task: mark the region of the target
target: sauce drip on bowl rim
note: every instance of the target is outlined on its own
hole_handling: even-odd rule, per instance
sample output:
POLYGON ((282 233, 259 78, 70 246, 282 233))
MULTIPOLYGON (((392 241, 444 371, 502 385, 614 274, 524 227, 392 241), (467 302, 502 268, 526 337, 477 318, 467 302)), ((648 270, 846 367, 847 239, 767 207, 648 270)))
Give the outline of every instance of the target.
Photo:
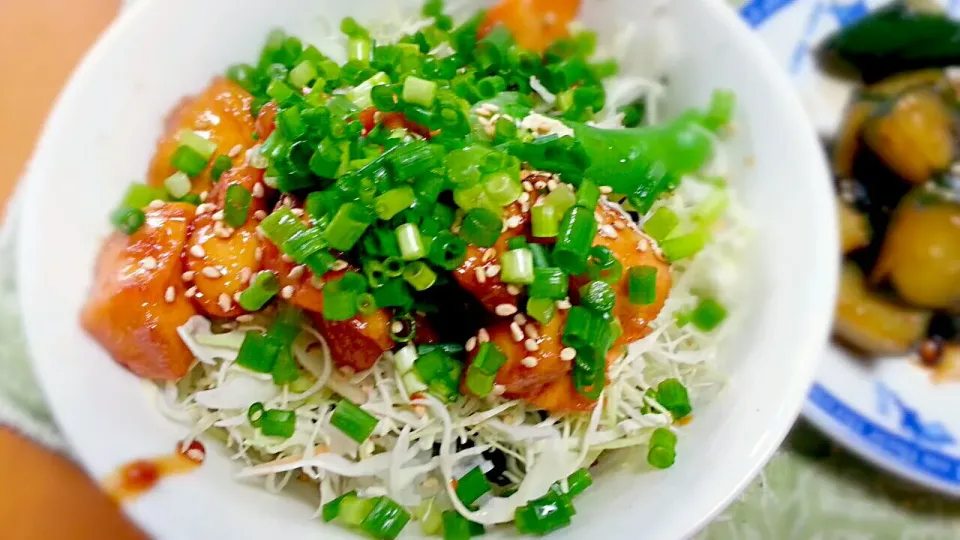
POLYGON ((175 451, 171 454, 145 459, 139 459, 131 461, 119 467, 104 479, 102 486, 110 498, 119 503, 131 501, 147 493, 156 486, 163 478, 185 474, 194 470, 202 464, 206 455, 206 449, 200 441, 193 441, 188 444, 178 442, 175 451))

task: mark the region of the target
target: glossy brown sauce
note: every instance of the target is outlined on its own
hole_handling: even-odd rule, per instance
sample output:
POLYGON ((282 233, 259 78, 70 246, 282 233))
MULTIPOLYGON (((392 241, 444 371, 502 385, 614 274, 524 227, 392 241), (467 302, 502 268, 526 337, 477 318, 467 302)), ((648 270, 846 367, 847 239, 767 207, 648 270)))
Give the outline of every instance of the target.
POLYGON ((171 454, 148 459, 135 460, 121 466, 104 480, 103 487, 107 494, 117 502, 124 502, 132 500, 148 492, 158 484, 163 478, 187 473, 197 468, 204 460, 206 453, 204 446, 198 441, 194 441, 187 445, 178 443, 175 451, 171 454))

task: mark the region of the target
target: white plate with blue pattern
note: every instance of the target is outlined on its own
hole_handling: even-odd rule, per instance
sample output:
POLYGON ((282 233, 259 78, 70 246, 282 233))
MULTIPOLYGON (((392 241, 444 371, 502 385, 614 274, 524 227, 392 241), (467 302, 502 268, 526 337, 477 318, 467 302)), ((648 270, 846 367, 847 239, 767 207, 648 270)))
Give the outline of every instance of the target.
MULTIPOLYGON (((928 370, 905 358, 890 358, 867 363, 855 359, 840 347, 832 346, 826 354, 804 409, 805 416, 834 439, 881 467, 926 486, 956 496, 960 496, 960 383, 935 382, 928 370)), ((852 87, 819 73, 811 52, 823 38, 838 29, 855 22, 887 1, 879 0, 740 0, 738 8, 745 20, 755 28, 793 78, 803 101, 819 131, 827 135, 835 132, 852 87)), ((942 5, 954 16, 960 15, 960 0, 941 0, 942 5)))

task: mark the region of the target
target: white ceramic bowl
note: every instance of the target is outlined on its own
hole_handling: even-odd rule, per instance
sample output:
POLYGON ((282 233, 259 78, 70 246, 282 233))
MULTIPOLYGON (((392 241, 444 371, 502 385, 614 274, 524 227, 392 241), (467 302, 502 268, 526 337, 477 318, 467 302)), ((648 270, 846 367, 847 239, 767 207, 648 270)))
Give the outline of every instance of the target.
MULTIPOLYGON (((81 463, 98 479, 129 460, 167 453, 185 432, 159 414, 143 384, 118 366, 79 329, 78 312, 89 286, 95 255, 108 226, 106 216, 129 181, 142 178, 166 113, 182 97, 198 90, 231 63, 254 59, 266 33, 277 26, 315 42, 324 24, 350 14, 363 21, 390 15, 385 1, 319 2, 315 0, 279 0, 238 3, 232 0, 142 0, 122 15, 97 44, 74 75, 52 113, 27 176, 18 262, 23 315, 34 366, 58 421, 81 463)), ((737 183, 758 227, 752 254, 745 268, 747 321, 727 347, 722 364, 731 377, 727 389, 682 431, 676 466, 665 472, 608 474, 580 499, 574 525, 555 534, 555 538, 634 537, 668 540, 691 535, 734 498, 776 449, 799 411, 827 335, 837 272, 833 194, 818 144, 785 75, 736 15, 718 0, 670 0, 663 9, 675 21, 678 56, 666 69, 671 83, 669 109, 706 103, 713 88, 732 87, 740 101, 738 146, 732 158, 742 171, 737 183)), ((233 465, 222 452, 213 451, 196 473, 170 479, 125 508, 146 531, 159 538, 353 538, 352 534, 309 519, 314 508, 292 497, 276 495, 232 479, 233 465)), ((648 26, 654 4, 647 0, 597 0, 584 6, 584 22, 608 36, 617 25, 633 20, 648 26)), ((650 50, 638 45, 631 56, 642 59, 650 50)))

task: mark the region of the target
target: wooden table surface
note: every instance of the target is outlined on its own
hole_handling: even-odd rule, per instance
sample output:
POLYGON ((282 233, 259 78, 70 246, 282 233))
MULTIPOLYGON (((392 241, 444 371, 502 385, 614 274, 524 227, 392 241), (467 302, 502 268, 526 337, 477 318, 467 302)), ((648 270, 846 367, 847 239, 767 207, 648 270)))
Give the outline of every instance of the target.
MULTIPOLYGON (((0 73, 4 73, 4 84, 0 86, 0 118, 5 123, 0 138, 0 214, 31 152, 44 119, 54 99, 75 64, 117 12, 119 0, 0 0, 0 73)), ((7 540, 35 539, 122 540, 145 538, 122 515, 117 508, 77 466, 62 456, 24 439, 8 429, 0 428, 0 538, 7 540)))

